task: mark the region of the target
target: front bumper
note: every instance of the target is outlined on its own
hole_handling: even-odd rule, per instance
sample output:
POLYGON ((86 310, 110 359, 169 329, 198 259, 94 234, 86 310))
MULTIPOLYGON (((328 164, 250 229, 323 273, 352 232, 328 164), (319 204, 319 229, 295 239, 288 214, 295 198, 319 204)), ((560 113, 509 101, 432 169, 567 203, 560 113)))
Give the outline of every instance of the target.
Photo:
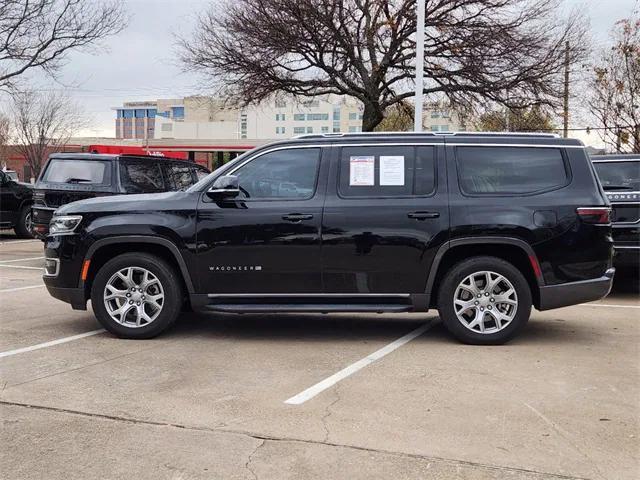
POLYGON ((48 278, 44 277, 45 285, 50 295, 55 298, 71 305, 74 310, 87 310, 86 303, 85 292, 83 288, 71 288, 57 287, 50 284, 52 282, 47 282, 48 278))
POLYGON ((49 231, 49 225, 54 213, 56 209, 48 207, 37 206, 33 205, 32 208, 32 229, 35 236, 41 239, 43 239, 48 235, 49 231))
POLYGON ((612 287, 615 268, 609 268, 602 277, 595 279, 574 282, 570 282, 557 285, 544 286, 540 288, 540 304, 538 310, 546 310, 569 306, 592 301, 598 300, 608 295, 612 287))

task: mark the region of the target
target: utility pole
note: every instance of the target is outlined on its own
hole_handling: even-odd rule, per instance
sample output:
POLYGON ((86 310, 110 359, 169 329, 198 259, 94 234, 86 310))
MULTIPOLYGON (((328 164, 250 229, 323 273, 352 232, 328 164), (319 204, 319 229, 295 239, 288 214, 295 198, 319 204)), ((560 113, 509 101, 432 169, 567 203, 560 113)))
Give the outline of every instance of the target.
POLYGON ((423 91, 424 61, 424 38, 425 16, 425 0, 417 0, 416 47, 416 62, 415 97, 414 131, 421 132, 422 128, 423 103, 424 99, 423 91))
POLYGON ((563 134, 564 138, 568 138, 569 118, 569 78, 570 58, 569 43, 567 40, 565 47, 565 60, 564 83, 563 113, 563 134))

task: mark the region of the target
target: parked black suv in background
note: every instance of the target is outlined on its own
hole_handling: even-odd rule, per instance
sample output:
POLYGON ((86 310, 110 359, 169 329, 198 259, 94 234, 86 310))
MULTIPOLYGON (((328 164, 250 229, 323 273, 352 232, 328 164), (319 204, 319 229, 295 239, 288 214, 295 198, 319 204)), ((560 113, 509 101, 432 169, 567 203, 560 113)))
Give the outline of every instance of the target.
POLYGON ((84 310, 88 298, 99 321, 112 333, 127 338, 153 337, 172 325, 185 303, 202 312, 423 312, 436 307, 447 328, 461 341, 479 344, 505 343, 527 323, 532 305, 543 310, 595 300, 608 294, 613 280, 610 208, 582 143, 549 135, 427 134, 350 134, 305 136, 256 148, 222 167, 184 192, 92 199, 67 205, 56 212, 45 247, 45 283, 51 295, 84 310))
POLYGON ((23 183, 17 181, 12 178, 5 172, 0 169, 0 229, 13 228, 17 236, 23 238, 31 238, 31 208, 33 192, 33 188, 31 184, 23 183))
POLYGON ((46 236, 53 213, 58 207, 74 201, 101 196, 138 193, 152 193, 185 190, 210 173, 204 166, 185 161, 152 156, 114 155, 92 154, 61 154, 51 154, 35 186, 33 214, 33 229, 35 234, 40 237, 46 236))
POLYGON ((596 171, 612 206, 612 223, 615 254, 614 259, 614 265, 626 273, 630 273, 636 276, 640 276, 640 155, 632 155, 610 155, 592 156, 596 171))

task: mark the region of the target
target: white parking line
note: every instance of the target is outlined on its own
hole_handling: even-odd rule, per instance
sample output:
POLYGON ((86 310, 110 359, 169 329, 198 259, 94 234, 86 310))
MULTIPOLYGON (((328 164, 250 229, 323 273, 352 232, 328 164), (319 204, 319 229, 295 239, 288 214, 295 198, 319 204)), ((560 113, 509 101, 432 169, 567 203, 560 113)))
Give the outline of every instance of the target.
POLYGON ((6 357, 18 354, 29 352, 36 350, 53 346, 69 342, 90 336, 99 334, 105 332, 104 328, 97 330, 91 331, 80 334, 51 341, 31 346, 3 352, 0 352, 0 358, 6 357))
POLYGON ((43 269, 43 267, 34 267, 26 266, 12 265, 8 265, 0 264, 0 267, 10 268, 19 269, 39 270, 42 271, 43 269))
POLYGON ((0 293, 5 293, 18 291, 30 289, 39 288, 46 286, 44 284, 40 284, 40 285, 27 286, 11 288, 0 290, 0 293))
POLYGON ((629 308, 640 309, 640 305, 629 305, 609 304, 592 304, 586 303, 588 304, 580 304, 580 306, 597 307, 621 308, 629 308))
POLYGON ((41 240, 35 239, 29 239, 25 240, 11 240, 0 242, 0 245, 9 244, 15 244, 33 242, 41 242, 41 240))
POLYGON ((17 259, 7 260, 0 260, 0 264, 11 263, 34 260, 42 259, 46 258, 43 256, 39 256, 41 257, 34 257, 17 259))
POLYGON ((296 395, 286 400, 284 403, 292 405, 299 405, 305 402, 344 379, 397 349, 427 331, 434 323, 430 321, 418 328, 362 359, 356 362, 296 395))

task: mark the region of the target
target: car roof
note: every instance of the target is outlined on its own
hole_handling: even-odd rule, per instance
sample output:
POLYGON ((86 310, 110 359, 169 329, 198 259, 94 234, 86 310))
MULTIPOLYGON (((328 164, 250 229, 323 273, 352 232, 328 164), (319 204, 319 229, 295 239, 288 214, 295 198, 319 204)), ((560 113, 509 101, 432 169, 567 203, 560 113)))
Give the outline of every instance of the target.
POLYGON ((188 160, 176 158, 150 155, 124 154, 106 154, 82 152, 80 153, 54 153, 49 156, 49 158, 88 160, 115 160, 119 158, 126 158, 140 160, 159 160, 185 163, 191 165, 197 165, 196 163, 188 160))
POLYGON ((541 145, 585 147, 581 140, 562 138, 555 134, 547 133, 512 132, 359 132, 357 133, 342 133, 308 134, 297 136, 290 139, 277 141, 258 147, 257 150, 295 144, 300 145, 317 145, 337 143, 386 143, 393 142, 404 143, 419 142, 442 144, 478 144, 532 146, 541 145))
POLYGON ((640 154, 607 154, 605 155, 592 155, 591 157, 593 161, 598 163, 607 162, 614 162, 623 160, 626 161, 640 161, 640 154))

